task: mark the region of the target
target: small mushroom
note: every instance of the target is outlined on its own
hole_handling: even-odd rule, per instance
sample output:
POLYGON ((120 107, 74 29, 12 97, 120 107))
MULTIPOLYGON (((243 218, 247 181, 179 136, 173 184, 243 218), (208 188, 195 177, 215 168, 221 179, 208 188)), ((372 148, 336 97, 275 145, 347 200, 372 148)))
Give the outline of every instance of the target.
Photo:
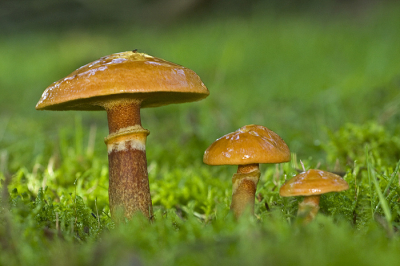
POLYGON ((260 163, 280 163, 290 161, 290 150, 286 144, 277 134, 265 127, 257 125, 247 125, 218 139, 208 147, 204 154, 203 162, 210 165, 238 165, 237 173, 233 175, 232 182, 232 198, 231 209, 234 213, 235 217, 239 217, 247 208, 254 214, 254 207, 256 187, 258 183, 260 175, 259 166, 260 163))
POLYGON ((284 183, 280 189, 280 196, 284 197, 299 196, 304 196, 303 202, 299 203, 298 214, 299 217, 304 217, 304 222, 307 223, 313 220, 319 210, 319 203, 321 194, 332 192, 340 192, 349 188, 348 183, 341 177, 335 174, 321 170, 310 169, 297 175, 284 183))
POLYGON ((195 72, 182 66, 142 53, 134 51, 127 51, 103 57, 78 69, 66 77, 52 84, 45 90, 36 106, 37 110, 106 110, 108 119, 109 135, 105 140, 108 149, 109 167, 109 199, 110 209, 113 217, 120 208, 128 219, 134 212, 141 211, 146 217, 152 217, 152 207, 147 170, 146 147, 146 139, 149 132, 141 126, 140 108, 160 106, 175 103, 181 103, 201 100, 209 95, 209 92, 195 72))

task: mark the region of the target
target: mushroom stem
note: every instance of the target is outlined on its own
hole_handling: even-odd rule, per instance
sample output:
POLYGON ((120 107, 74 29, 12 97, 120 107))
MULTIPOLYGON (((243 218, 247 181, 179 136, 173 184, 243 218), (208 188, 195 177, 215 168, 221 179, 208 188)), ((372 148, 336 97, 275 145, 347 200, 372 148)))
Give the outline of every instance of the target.
POLYGON ((255 196, 256 188, 260 177, 259 164, 250 164, 246 165, 239 165, 238 168, 237 173, 233 175, 232 182, 233 189, 232 190, 232 202, 230 207, 234 214, 236 218, 240 217, 246 209, 250 209, 251 214, 254 214, 254 210, 255 196))
POLYGON ((303 218, 305 223, 312 221, 318 212, 319 211, 319 207, 320 195, 314 195, 312 196, 305 196, 303 202, 299 203, 298 214, 298 216, 303 218))
POLYGON ((109 200, 111 215, 117 220, 121 219, 120 215, 130 218, 135 212, 140 211, 146 216, 152 218, 152 207, 147 168, 146 149, 145 150, 146 139, 149 131, 141 127, 140 112, 140 101, 131 100, 111 103, 104 106, 107 111, 108 122, 110 135, 105 140, 108 149, 109 167, 109 200))
POLYGON ((137 100, 128 100, 124 101, 120 100, 121 101, 111 101, 103 106, 107 111, 108 125, 110 134, 114 133, 124 128, 136 125, 142 126, 141 125, 140 108, 141 102, 137 100))

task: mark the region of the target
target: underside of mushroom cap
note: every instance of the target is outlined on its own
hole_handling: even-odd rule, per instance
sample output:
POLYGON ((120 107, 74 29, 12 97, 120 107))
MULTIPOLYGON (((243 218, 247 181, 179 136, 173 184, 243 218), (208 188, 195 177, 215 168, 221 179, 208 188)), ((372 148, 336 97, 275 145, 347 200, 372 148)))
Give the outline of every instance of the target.
POLYGON ((216 140, 204 153, 203 162, 210 165, 239 165, 259 163, 280 163, 290 161, 290 151, 288 147, 281 137, 274 132, 265 127, 257 125, 247 125, 234 132, 228 134, 216 140))
POLYGON ((341 177, 335 174, 321 170, 311 169, 307 171, 299 174, 284 183, 280 189, 280 195, 284 197, 297 196, 305 196, 318 195, 330 192, 337 192, 349 189, 348 183, 341 177))
POLYGON ((141 102, 141 107, 153 107, 165 105, 173 103, 181 103, 201 100, 209 95, 208 90, 195 72, 187 68, 146 54, 129 51, 103 57, 78 69, 66 77, 52 84, 45 90, 36 106, 38 110, 103 110, 105 103, 111 100, 119 101, 128 100, 137 100, 141 102))

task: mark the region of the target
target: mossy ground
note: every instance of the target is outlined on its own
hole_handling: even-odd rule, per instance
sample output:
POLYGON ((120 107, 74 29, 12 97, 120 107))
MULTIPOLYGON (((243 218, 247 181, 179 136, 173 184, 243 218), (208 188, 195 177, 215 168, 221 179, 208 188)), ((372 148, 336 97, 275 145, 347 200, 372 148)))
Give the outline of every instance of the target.
POLYGON ((400 192, 399 179, 400 139, 400 49, 400 7, 397 3, 368 9, 354 15, 340 14, 324 17, 311 13, 280 14, 259 12, 249 17, 216 19, 165 28, 136 28, 81 30, 53 33, 42 31, 0 37, 0 49, 3 53, 0 63, 0 178, 2 182, 0 213, 0 265, 288 265, 395 265, 399 260, 400 192), (106 115, 102 112, 38 112, 33 109, 45 87, 68 74, 78 67, 106 54, 135 49, 184 65, 196 71, 210 90, 210 97, 200 102, 142 110, 142 125, 151 131, 147 144, 148 167, 155 218, 153 224, 139 216, 117 227, 109 217, 107 151, 102 139, 107 133, 106 115), (237 170, 231 166, 207 166, 202 163, 202 153, 215 139, 244 125, 253 123, 268 127, 284 138, 293 153, 291 162, 277 166, 261 165, 262 176, 257 191, 255 217, 235 221, 229 211, 232 174, 237 170), (278 192, 279 186, 300 169, 300 159, 308 169, 317 167, 343 174, 351 189, 341 193, 323 195, 320 212, 314 222, 305 226, 296 217, 298 198, 280 198, 278 192))

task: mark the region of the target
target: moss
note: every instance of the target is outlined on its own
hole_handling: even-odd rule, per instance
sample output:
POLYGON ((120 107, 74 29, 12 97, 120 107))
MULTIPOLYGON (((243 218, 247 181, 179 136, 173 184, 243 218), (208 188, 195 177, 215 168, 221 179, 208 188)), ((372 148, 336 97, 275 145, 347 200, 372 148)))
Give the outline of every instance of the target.
POLYGON ((6 51, 0 63, 0 176, 2 182, 0 197, 0 265, 246 265, 395 265, 399 260, 400 239, 398 229, 400 225, 399 148, 399 93, 398 72, 400 59, 398 51, 399 35, 399 4, 388 4, 365 12, 365 17, 332 17, 322 21, 311 14, 254 15, 248 18, 221 20, 217 19, 160 30, 135 28, 107 31, 57 33, 39 32, 28 36, 15 34, 2 39, 0 49, 6 51), (152 224, 140 216, 117 227, 109 217, 108 198, 108 165, 103 136, 107 135, 105 113, 37 112, 33 110, 36 102, 45 87, 79 66, 103 55, 128 49, 133 43, 138 47, 146 47, 153 54, 192 68, 201 76, 211 93, 207 100, 197 103, 143 110, 144 127, 151 131, 147 143, 149 176, 154 209, 155 220, 152 224), (236 220, 229 211, 231 195, 231 176, 237 170, 230 166, 213 167, 202 164, 201 159, 204 151, 215 139, 244 125, 253 123, 266 126, 281 135, 292 150, 292 162, 277 166, 261 165, 261 176, 255 199, 255 217, 236 220), (343 193, 331 193, 322 196, 320 212, 315 221, 304 227, 296 217, 299 198, 280 198, 279 187, 299 171, 299 158, 306 167, 340 172, 351 188, 343 193))

